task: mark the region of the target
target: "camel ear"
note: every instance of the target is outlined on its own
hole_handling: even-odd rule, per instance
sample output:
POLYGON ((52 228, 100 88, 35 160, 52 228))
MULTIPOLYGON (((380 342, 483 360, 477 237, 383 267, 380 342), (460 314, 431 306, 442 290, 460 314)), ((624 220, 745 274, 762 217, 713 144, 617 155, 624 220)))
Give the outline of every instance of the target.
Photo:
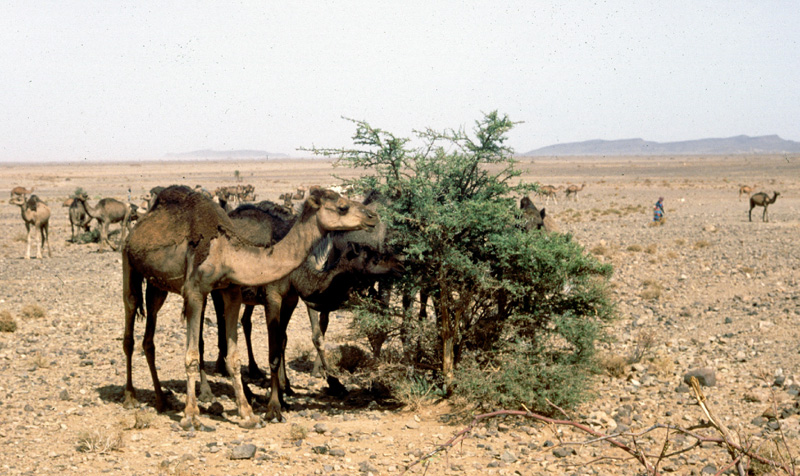
POLYGON ((545 210, 544 208, 540 210, 540 215, 543 220, 546 216, 545 210))

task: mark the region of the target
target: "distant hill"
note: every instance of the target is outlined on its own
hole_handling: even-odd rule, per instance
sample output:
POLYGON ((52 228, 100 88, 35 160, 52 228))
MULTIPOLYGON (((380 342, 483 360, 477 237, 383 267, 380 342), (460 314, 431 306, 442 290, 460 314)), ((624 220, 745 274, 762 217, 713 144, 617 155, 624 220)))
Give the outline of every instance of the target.
POLYGON ((170 159, 246 159, 269 158, 288 158, 287 154, 274 153, 258 150, 239 150, 217 151, 209 149, 187 152, 179 153, 169 153, 164 156, 170 159))
POLYGON ((776 135, 752 137, 743 135, 727 138, 713 138, 685 141, 660 143, 641 139, 605 140, 592 140, 580 142, 551 145, 522 154, 526 156, 569 156, 592 155, 674 155, 727 154, 731 155, 744 154, 765 154, 800 153, 800 142, 785 140, 776 135))

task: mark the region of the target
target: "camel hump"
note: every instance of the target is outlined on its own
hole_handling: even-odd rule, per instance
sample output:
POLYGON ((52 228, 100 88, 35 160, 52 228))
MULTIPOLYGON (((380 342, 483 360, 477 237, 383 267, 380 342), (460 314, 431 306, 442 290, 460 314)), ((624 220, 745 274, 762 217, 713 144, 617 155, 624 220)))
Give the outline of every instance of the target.
POLYGON ((33 211, 36 211, 38 203, 41 202, 41 201, 37 195, 31 195, 28 199, 26 204, 27 208, 33 211))

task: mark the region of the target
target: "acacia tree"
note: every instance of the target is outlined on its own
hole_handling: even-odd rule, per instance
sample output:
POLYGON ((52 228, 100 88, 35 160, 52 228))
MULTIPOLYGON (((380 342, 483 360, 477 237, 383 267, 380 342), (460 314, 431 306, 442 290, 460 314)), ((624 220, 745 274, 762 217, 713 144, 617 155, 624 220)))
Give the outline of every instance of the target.
MULTIPOLYGON (((363 191, 371 190, 383 197, 381 215, 390 231, 391 243, 405 258, 406 272, 397 284, 408 293, 419 291, 431 296, 441 345, 436 357, 446 388, 451 388, 459 359, 466 353, 479 354, 485 365, 492 365, 487 358, 513 342, 512 347, 541 355, 554 352, 552 336, 559 336, 560 351, 572 356, 571 363, 590 362, 596 339, 601 335, 599 322, 612 314, 603 289, 611 270, 583 252, 570 236, 525 231, 516 200, 536 186, 519 182, 511 149, 504 144, 513 122, 493 111, 477 121, 471 136, 463 129, 439 132, 429 129, 416 132, 416 147, 409 138, 401 138, 357 120, 353 148, 311 149, 315 153, 337 158, 338 165, 365 169, 365 174, 350 184, 363 191)), ((414 324, 403 310, 390 306, 383 308, 382 326, 398 328, 414 324)))

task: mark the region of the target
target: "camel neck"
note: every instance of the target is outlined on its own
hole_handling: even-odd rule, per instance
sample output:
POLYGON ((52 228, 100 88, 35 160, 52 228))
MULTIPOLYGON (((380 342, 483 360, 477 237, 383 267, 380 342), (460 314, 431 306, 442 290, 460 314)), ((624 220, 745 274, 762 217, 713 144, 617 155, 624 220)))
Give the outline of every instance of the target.
POLYGON ((298 221, 284 238, 271 247, 265 248, 248 246, 244 247, 231 247, 231 262, 238 264, 230 267, 229 281, 246 286, 261 286, 281 279, 298 267, 306 258, 314 245, 323 235, 313 218, 304 222, 298 221))

